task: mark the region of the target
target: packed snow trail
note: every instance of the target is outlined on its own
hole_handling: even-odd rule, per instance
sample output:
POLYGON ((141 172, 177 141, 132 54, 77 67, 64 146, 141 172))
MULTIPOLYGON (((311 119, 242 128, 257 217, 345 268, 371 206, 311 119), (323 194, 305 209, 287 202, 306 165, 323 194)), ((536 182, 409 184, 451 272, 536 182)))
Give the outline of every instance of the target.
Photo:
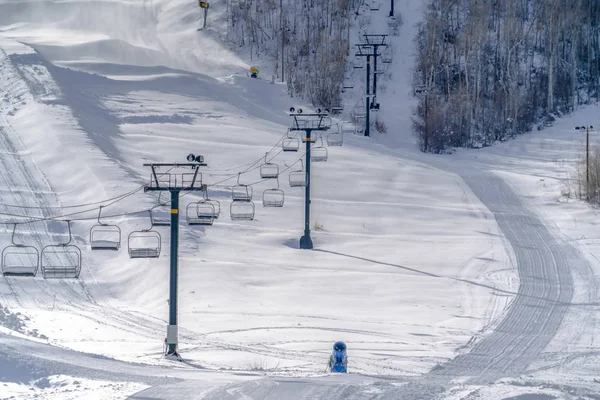
MULTIPOLYGON (((435 399, 453 387, 452 381, 459 379, 463 384, 482 385, 491 384, 502 378, 516 377, 525 372, 530 364, 535 361, 556 333, 569 306, 573 293, 572 278, 569 268, 576 263, 585 263, 581 255, 570 245, 555 238, 533 211, 527 208, 512 189, 499 177, 491 173, 471 172, 462 176, 473 191, 494 215, 502 231, 514 250, 521 284, 514 300, 505 316, 492 332, 477 342, 469 351, 434 369, 429 373, 403 386, 387 381, 378 381, 371 378, 354 376, 311 379, 294 380, 271 378, 224 387, 211 393, 204 399, 234 399, 239 398, 262 399, 306 399, 310 398, 343 399, 379 398, 388 399, 435 399)), ((192 393, 179 386, 148 388, 132 399, 149 398, 172 399, 180 398, 183 393, 194 398, 192 393)))
POLYGON ((573 295, 573 282, 569 268, 575 263, 585 263, 581 255, 567 243, 556 239, 532 210, 526 208, 513 190, 500 178, 490 173, 465 173, 463 178, 479 198, 494 215, 502 231, 514 250, 520 281, 519 290, 506 315, 490 335, 483 338, 466 353, 435 369, 417 381, 389 394, 384 398, 433 398, 432 393, 440 394, 452 386, 451 380, 461 378, 464 384, 483 385, 490 384, 502 378, 515 377, 526 371, 529 365, 537 359, 559 329, 573 295))

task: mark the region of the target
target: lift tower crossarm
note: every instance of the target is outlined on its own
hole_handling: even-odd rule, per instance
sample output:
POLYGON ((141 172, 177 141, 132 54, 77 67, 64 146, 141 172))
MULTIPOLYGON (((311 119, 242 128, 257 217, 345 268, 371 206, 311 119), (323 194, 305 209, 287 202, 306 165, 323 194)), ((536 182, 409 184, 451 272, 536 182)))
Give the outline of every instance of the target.
POLYGON ((167 346, 165 356, 167 357, 182 360, 177 350, 178 340, 177 301, 178 267, 179 199, 180 192, 201 191, 206 191, 207 186, 201 183, 197 185, 199 167, 208 165, 203 160, 203 156, 197 156, 199 162, 191 163, 147 163, 142 165, 151 168, 152 172, 152 179, 150 183, 144 186, 144 192, 153 191, 167 191, 171 193, 170 254, 170 279, 169 302, 169 324, 167 328, 167 337, 165 340, 167 346), (193 176, 189 185, 184 184, 183 174, 180 182, 170 180, 167 182, 159 181, 157 174, 156 169, 161 167, 182 168, 190 168, 194 170, 193 176))

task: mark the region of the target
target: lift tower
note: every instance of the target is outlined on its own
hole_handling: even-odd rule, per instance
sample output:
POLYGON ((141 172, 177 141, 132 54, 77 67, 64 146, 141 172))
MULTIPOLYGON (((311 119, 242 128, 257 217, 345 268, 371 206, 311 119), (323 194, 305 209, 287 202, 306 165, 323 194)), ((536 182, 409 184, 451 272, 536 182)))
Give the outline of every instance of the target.
POLYGON ((379 47, 387 47, 385 40, 388 35, 382 34, 364 34, 365 43, 357 44, 357 52, 354 57, 366 57, 366 82, 365 97, 366 107, 365 130, 365 136, 370 136, 370 110, 379 110, 379 104, 376 99, 377 91, 377 76, 379 72, 377 69, 377 58, 382 55, 379 51, 379 47), (371 57, 373 60, 373 89, 371 92, 371 57))
POLYGON ((313 249, 313 243, 310 234, 310 192, 311 170, 311 144, 317 140, 311 138, 312 131, 325 131, 331 128, 331 119, 328 112, 323 112, 319 109, 316 113, 311 113, 303 114, 302 108, 297 110, 291 107, 289 115, 295 119, 289 131, 304 131, 306 136, 301 139, 306 143, 306 175, 305 198, 305 223, 304 234, 300 240, 300 249, 313 249))
POLYGON ((206 165, 203 157, 190 154, 187 159, 190 163, 148 163, 143 166, 151 168, 151 176, 150 183, 144 187, 144 192, 167 191, 171 194, 170 254, 170 280, 169 303, 169 322, 166 340, 167 347, 165 357, 181 360, 177 350, 178 339, 177 306, 178 262, 179 206, 179 192, 206 191, 206 185, 202 184, 201 174, 198 167, 206 165), (160 173, 156 170, 162 167, 168 167, 170 172, 173 168, 189 168, 194 172, 174 174, 169 172, 160 173))

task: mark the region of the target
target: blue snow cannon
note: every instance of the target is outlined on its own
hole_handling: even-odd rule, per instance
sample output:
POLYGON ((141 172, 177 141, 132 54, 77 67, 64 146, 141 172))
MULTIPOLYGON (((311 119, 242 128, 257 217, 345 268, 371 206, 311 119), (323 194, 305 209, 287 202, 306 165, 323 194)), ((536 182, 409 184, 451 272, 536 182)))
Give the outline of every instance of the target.
POLYGON ((344 342, 336 342, 333 346, 332 354, 331 354, 329 362, 329 368, 331 372, 340 373, 347 373, 347 348, 344 342))

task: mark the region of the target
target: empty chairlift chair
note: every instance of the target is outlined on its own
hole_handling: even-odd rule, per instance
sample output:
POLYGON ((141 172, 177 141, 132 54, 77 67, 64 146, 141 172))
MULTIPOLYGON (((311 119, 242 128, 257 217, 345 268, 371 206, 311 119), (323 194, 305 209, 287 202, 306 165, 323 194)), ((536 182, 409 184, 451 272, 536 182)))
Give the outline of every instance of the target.
POLYGON ((35 276, 39 268, 39 252, 37 248, 33 246, 28 246, 15 242, 15 233, 17 224, 15 224, 13 228, 12 239, 12 244, 4 248, 2 252, 2 274, 5 276, 35 276))
POLYGON ((294 137, 290 137, 288 131, 288 135, 282 140, 282 150, 285 152, 296 152, 298 151, 300 146, 300 142, 298 138, 294 137))
POLYGON ((230 206, 230 212, 231 220, 238 221, 250 221, 254 219, 255 213, 255 205, 253 201, 247 201, 233 200, 230 206))
POLYGON ((279 168, 278 164, 268 162, 267 157, 268 153, 266 153, 265 156, 265 162, 264 164, 260 166, 260 175, 262 179, 273 179, 278 177, 279 173, 279 168))
POLYGON ((240 177, 241 173, 239 173, 238 176, 237 184, 232 187, 232 201, 251 201, 253 196, 253 190, 252 186, 246 185, 240 183, 240 177))
POLYGON ((214 221, 216 212, 213 204, 208 203, 204 200, 197 202, 189 203, 186 209, 186 217, 188 225, 212 225, 214 221))
POLYGON ((252 195, 253 191, 251 186, 247 185, 241 184, 239 180, 241 174, 238 174, 238 180, 236 185, 232 188, 232 202, 230 205, 230 214, 231 220, 237 221, 242 220, 249 221, 254 219, 255 213, 255 205, 252 199, 252 195))
POLYGON ((390 50, 387 50, 383 52, 382 57, 382 61, 384 64, 388 64, 392 63, 392 58, 393 60, 392 54, 390 50))
POLYGON ((211 204, 213 205, 214 209, 214 219, 218 219, 220 215, 221 208, 220 203, 218 200, 211 200, 208 194, 208 188, 206 188, 203 192, 204 199, 206 203, 211 204))
POLYGON ((98 218, 98 223, 91 228, 90 233, 90 245, 92 250, 119 250, 121 245, 121 229, 116 225, 112 225, 101 222, 101 211, 104 206, 100 206, 98 218))
POLYGON ((285 198, 284 191, 279 188, 279 179, 277 179, 277 187, 272 189, 267 189, 263 191, 262 201, 264 207, 283 207, 285 198))
POLYGON ((134 259, 143 258, 159 258, 161 251, 161 237, 159 233, 153 229, 152 218, 151 219, 151 225, 149 229, 131 232, 128 237, 128 251, 130 258, 134 259))
POLYGON ((350 122, 343 122, 340 127, 340 132, 343 134, 352 134, 356 132, 356 128, 354 124, 350 122))
POLYGON ((151 221, 153 226, 171 226, 170 218, 171 220, 170 211, 170 207, 168 202, 161 202, 161 198, 162 192, 159 192, 158 202, 157 206, 151 210, 151 221))
POLYGON ((328 157, 328 152, 327 148, 324 147, 322 136, 318 139, 320 139, 320 145, 311 149, 311 161, 314 162, 323 162, 327 161, 328 157))
POLYGON ((71 244, 72 236, 70 221, 66 221, 68 228, 69 240, 63 243, 45 246, 41 251, 40 260, 40 265, 44 279, 55 278, 72 278, 77 279, 81 271, 82 260, 81 251, 78 246, 71 244))
POLYGON ((368 5, 369 9, 372 11, 378 11, 380 8, 380 4, 377 2, 373 0, 371 0, 368 5))
POLYGON ((338 125, 338 131, 329 133, 327 137, 327 144, 329 147, 336 146, 342 146, 343 144, 343 133, 341 129, 341 126, 338 125))
POLYGON ((302 166, 300 170, 292 171, 290 172, 289 177, 289 183, 290 187, 306 187, 307 181, 307 175, 305 170, 304 169, 303 162, 304 161, 300 160, 302 166))

